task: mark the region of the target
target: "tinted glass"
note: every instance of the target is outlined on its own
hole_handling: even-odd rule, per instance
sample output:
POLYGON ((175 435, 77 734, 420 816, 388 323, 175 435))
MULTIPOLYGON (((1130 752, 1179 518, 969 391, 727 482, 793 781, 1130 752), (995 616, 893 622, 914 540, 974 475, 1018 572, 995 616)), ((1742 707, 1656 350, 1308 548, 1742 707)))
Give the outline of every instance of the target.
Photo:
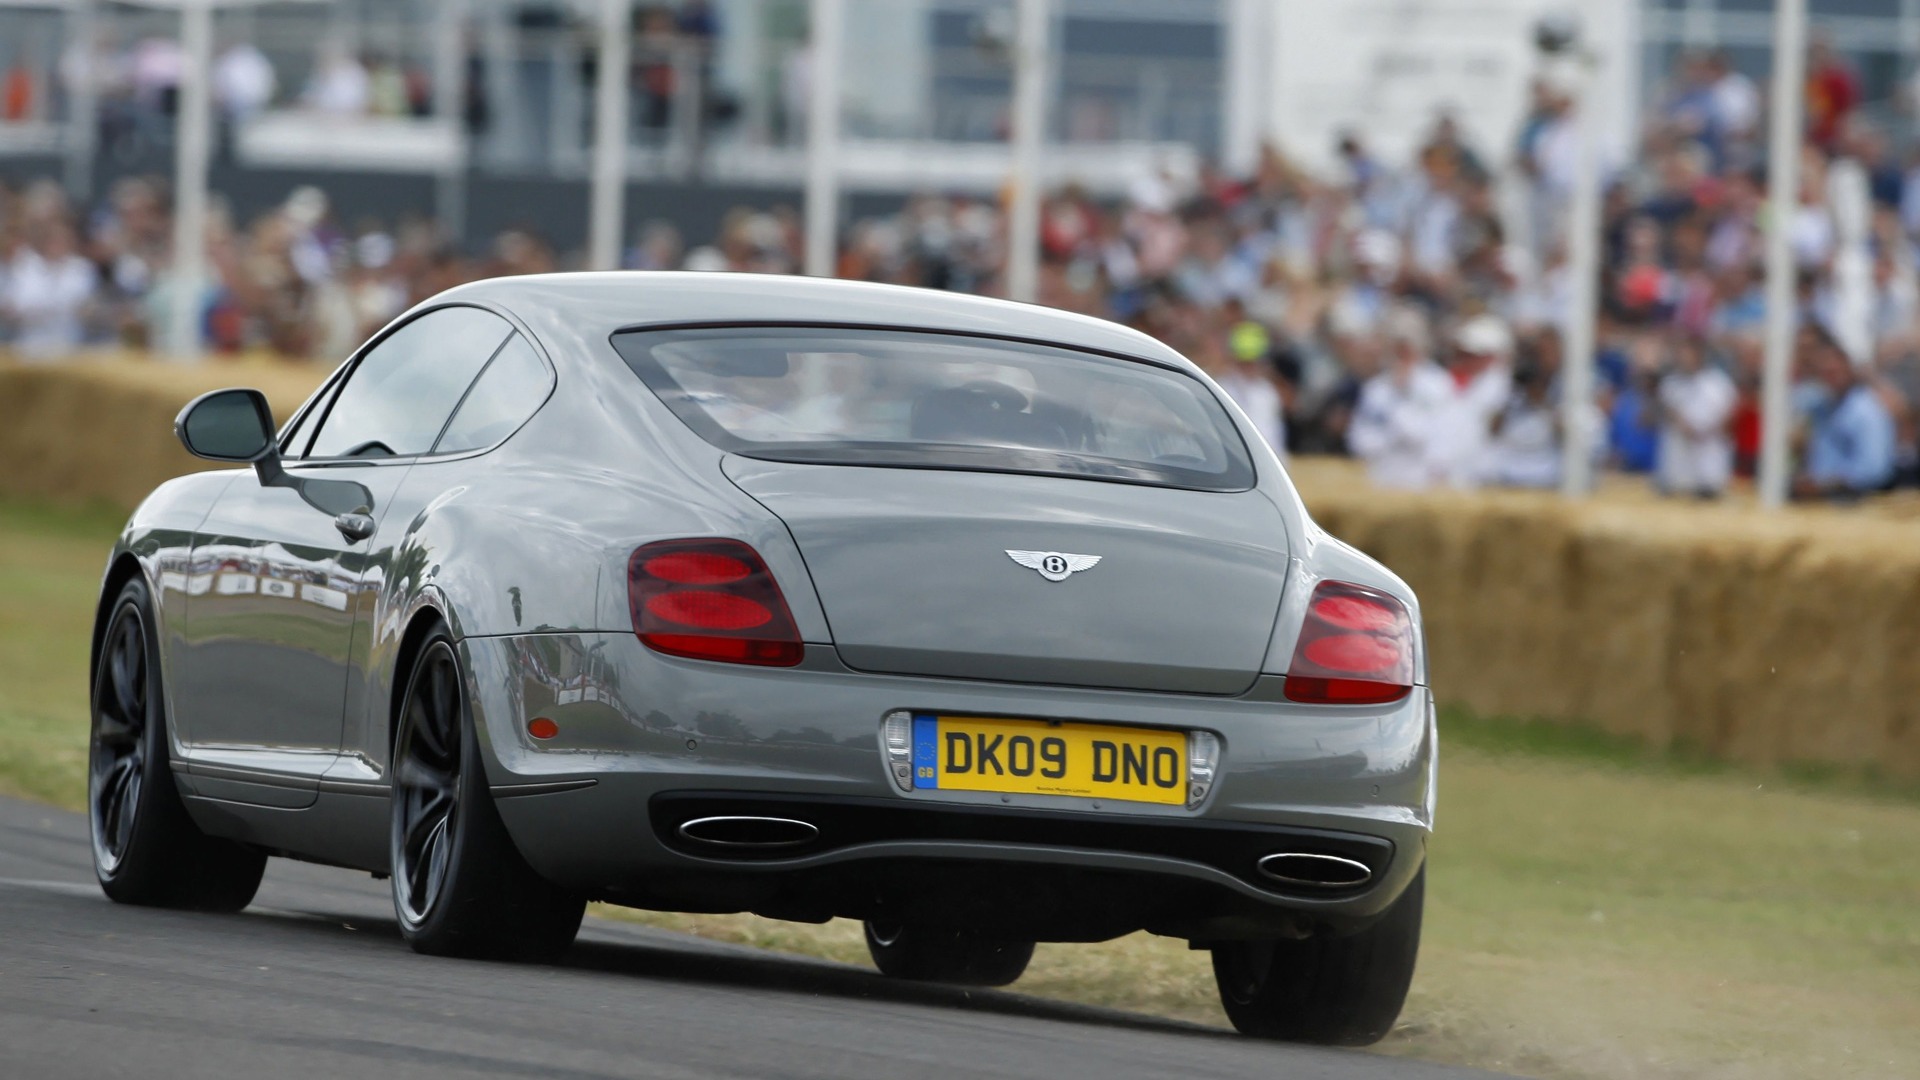
POLYGON ((440 453, 487 448, 500 442, 517 430, 543 404, 552 383, 547 367, 524 338, 515 333, 473 385, 435 449, 440 453))
POLYGON ((328 403, 338 389, 337 382, 324 387, 317 400, 303 413, 299 414, 281 443, 282 456, 288 458, 298 458, 304 455, 307 445, 320 417, 325 414, 328 403))
POLYGON ((215 393, 200 399, 186 416, 183 426, 186 445, 194 454, 216 460, 251 461, 267 450, 272 438, 269 420, 263 414, 263 407, 256 391, 237 389, 215 393))
POLYGON ((756 327, 625 333, 613 340, 628 363, 683 421, 715 446, 748 456, 785 461, 1039 473, 1211 490, 1240 490, 1252 485, 1253 471, 1245 446, 1219 402, 1199 381, 1173 369, 1061 348, 966 336, 887 331, 756 327))
POLYGON ((409 455, 429 451, 463 393, 513 329, 504 319, 475 307, 451 307, 429 312, 397 330, 366 354, 349 375, 317 433, 309 457, 409 455))

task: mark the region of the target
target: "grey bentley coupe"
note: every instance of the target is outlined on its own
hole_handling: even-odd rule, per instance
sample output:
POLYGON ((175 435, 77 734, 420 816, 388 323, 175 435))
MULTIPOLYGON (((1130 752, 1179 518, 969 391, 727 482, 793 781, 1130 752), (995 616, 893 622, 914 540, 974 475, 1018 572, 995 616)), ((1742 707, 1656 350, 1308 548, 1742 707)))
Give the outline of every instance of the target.
POLYGON ((632 273, 502 278, 456 288, 418 306, 366 343, 278 430, 258 391, 218 390, 187 405, 175 427, 193 454, 246 467, 172 479, 136 510, 107 563, 93 640, 90 808, 96 873, 109 897, 128 903, 236 911, 251 902, 269 855, 389 875, 400 933, 420 952, 553 960, 570 945, 589 899, 648 909, 861 921, 878 970, 902 978, 1002 986, 1020 977, 1037 941, 1096 942, 1143 930, 1210 951, 1225 1012, 1242 1032, 1351 1045, 1382 1037, 1400 1010, 1418 952, 1437 740, 1416 599, 1397 576, 1314 526, 1278 458, 1194 363, 1117 324, 1030 306, 913 289, 781 277, 632 273))

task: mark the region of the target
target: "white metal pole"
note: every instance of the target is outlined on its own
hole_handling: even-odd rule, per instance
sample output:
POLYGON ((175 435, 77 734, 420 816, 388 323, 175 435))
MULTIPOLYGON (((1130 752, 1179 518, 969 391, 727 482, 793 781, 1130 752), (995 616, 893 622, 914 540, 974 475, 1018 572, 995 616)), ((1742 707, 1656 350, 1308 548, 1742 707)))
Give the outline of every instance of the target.
POLYGON ((70 197, 84 201, 90 199, 98 130, 98 89, 100 81, 98 42, 98 18, 93 0, 78 0, 70 10, 68 25, 72 48, 78 64, 70 73, 74 81, 68 88, 65 173, 65 185, 70 197))
POLYGON ((1762 386, 1761 442, 1758 483, 1761 505, 1772 510, 1785 504, 1789 483, 1788 437, 1790 424, 1789 387, 1795 320, 1794 271, 1789 244, 1789 228, 1798 204, 1805 60, 1806 0, 1779 0, 1775 15, 1769 144, 1766 264, 1765 346, 1762 386))
POLYGON ((841 103, 841 71, 844 31, 844 0, 811 0, 808 73, 807 164, 805 199, 805 273, 812 276, 833 276, 836 266, 839 197, 838 170, 841 103))
POLYGON ((1227 169, 1238 175, 1249 175, 1257 165, 1265 128, 1264 69, 1271 64, 1266 17, 1269 10, 1264 0, 1230 0, 1225 11, 1227 40, 1224 77, 1222 81, 1224 128, 1224 158, 1227 169))
POLYGON ((464 96, 466 69, 467 0, 442 0, 433 43, 433 109, 436 120, 449 135, 451 151, 436 180, 435 209, 440 231, 457 245, 463 241, 465 229, 466 175, 469 154, 464 119, 464 96))
POLYGON ((1600 215, 1599 87, 1597 55, 1576 57, 1574 112, 1576 163, 1568 226, 1569 305, 1561 402, 1562 448, 1561 491, 1566 497, 1581 498, 1591 490, 1594 439, 1593 406, 1600 215))
POLYGON ((704 111, 703 56, 699 46, 684 37, 674 45, 670 53, 673 91, 670 110, 669 163, 671 174, 680 179, 689 179, 697 173, 703 136, 701 129, 704 111))
POLYGON ((1041 162, 1045 128, 1048 73, 1050 5, 1047 0, 1018 0, 1016 34, 1013 51, 1012 194, 1007 233, 1007 298, 1032 303, 1038 294, 1040 207, 1042 193, 1041 162))
POLYGON ((770 143, 770 105, 769 85, 763 73, 769 71, 773 58, 768 42, 766 7, 765 0, 752 0, 734 15, 733 60, 739 71, 748 73, 747 92, 742 103, 744 128, 751 146, 760 147, 770 143))
POLYGON ((595 270, 619 269, 623 228, 624 194, 626 170, 630 58, 632 38, 630 0, 600 0, 600 41, 596 87, 595 134, 592 169, 589 222, 588 268, 595 270))
POLYGON ((210 71, 212 47, 212 13, 210 0, 184 0, 181 10, 181 38, 183 57, 177 100, 174 193, 172 295, 165 344, 166 352, 177 359, 196 359, 200 354, 200 304, 206 277, 206 230, 211 117, 210 71))

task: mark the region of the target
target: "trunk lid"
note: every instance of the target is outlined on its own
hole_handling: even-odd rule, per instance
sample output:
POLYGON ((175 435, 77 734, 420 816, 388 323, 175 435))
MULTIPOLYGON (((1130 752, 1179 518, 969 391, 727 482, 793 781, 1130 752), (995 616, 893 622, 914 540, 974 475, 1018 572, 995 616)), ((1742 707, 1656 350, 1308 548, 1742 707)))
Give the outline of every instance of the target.
POLYGON ((1172 692, 1234 694, 1250 689, 1259 672, 1275 622, 1288 556, 1283 520, 1258 490, 1228 493, 1013 474, 783 463, 729 456, 725 469, 735 483, 785 521, 813 578, 838 652, 848 666, 870 672, 1172 692), (1097 556, 1100 561, 1081 570, 1044 556, 1097 556))

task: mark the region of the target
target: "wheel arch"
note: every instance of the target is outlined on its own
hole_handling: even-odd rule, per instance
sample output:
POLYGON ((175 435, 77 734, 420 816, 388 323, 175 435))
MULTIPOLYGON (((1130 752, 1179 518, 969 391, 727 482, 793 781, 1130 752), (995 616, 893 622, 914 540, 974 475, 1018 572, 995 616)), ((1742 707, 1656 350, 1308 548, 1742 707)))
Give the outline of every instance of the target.
POLYGON ((430 593, 423 593, 421 601, 409 615, 396 652, 387 705, 387 748, 390 761, 400 728, 400 716, 414 665, 425 642, 436 628, 445 628, 452 634, 453 624, 430 593))
POLYGON ((92 684, 97 673, 102 645, 119 594, 129 581, 137 579, 150 586, 138 557, 130 551, 123 550, 114 556, 105 575, 96 605, 96 612, 90 640, 89 674, 89 695, 91 700, 92 684))

